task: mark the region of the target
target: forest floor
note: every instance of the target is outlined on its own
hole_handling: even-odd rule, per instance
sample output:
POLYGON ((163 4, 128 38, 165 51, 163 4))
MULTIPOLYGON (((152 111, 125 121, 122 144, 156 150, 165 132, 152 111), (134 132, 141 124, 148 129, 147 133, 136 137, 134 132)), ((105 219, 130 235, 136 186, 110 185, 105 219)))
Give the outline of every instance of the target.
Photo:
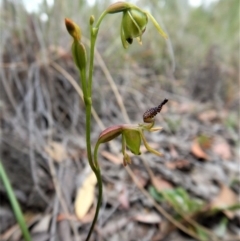
MULTIPOLYGON (((157 133, 146 133, 146 137, 152 147, 163 153, 163 157, 158 157, 149 152, 142 146, 142 155, 138 156, 131 155, 132 163, 125 168, 122 162, 121 137, 100 147, 99 159, 103 180, 103 201, 94 236, 98 240, 174 240, 238 240, 240 215, 238 206, 239 184, 239 153, 238 116, 234 108, 225 106, 219 107, 214 101, 202 102, 190 97, 185 97, 161 90, 159 82, 153 84, 158 77, 145 68, 131 73, 131 79, 139 78, 143 83, 136 88, 134 81, 126 87, 116 84, 119 95, 112 94, 111 89, 115 84, 100 83, 93 88, 96 94, 93 100, 96 115, 93 119, 92 138, 94 144, 101 130, 114 124, 142 122, 142 115, 146 110, 159 104, 165 97, 169 100, 155 120, 156 126, 160 125, 164 129, 157 133), (180 224, 178 228, 166 218, 165 212, 180 224), (146 73, 149 82, 144 82, 146 73), (189 234, 185 232, 182 228, 186 228, 189 234), (96 122, 96 116, 100 118, 96 122), (122 100, 125 105, 121 105, 122 100)), ((85 146, 84 107, 77 92, 71 84, 71 68, 67 70, 60 65, 68 66, 69 54, 65 52, 57 62, 52 62, 47 66, 38 63, 17 67, 5 68, 2 82, 4 89, 1 115, 2 131, 2 160, 10 179, 17 197, 23 208, 34 241, 51 240, 52 235, 56 236, 56 240, 74 240, 73 236, 84 239, 94 215, 97 198, 96 183, 87 161, 85 146), (25 70, 28 74, 25 81, 19 82, 17 77, 25 70), (85 194, 84 189, 88 190, 85 194)), ((1 185, 1 240, 20 240, 20 234, 3 188, 1 185)), ((99 68, 99 61, 96 66, 99 72, 95 79, 104 79, 104 69, 99 68)))

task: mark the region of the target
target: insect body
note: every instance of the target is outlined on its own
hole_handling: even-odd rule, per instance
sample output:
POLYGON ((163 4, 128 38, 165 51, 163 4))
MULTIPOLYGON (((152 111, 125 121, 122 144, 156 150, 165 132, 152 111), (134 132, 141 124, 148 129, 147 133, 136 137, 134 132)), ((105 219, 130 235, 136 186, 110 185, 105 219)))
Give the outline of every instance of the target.
POLYGON ((154 120, 154 118, 157 114, 158 112, 159 114, 164 104, 166 104, 168 101, 168 99, 164 99, 162 103, 156 107, 151 108, 144 113, 143 116, 143 121, 146 123, 152 123, 154 120))

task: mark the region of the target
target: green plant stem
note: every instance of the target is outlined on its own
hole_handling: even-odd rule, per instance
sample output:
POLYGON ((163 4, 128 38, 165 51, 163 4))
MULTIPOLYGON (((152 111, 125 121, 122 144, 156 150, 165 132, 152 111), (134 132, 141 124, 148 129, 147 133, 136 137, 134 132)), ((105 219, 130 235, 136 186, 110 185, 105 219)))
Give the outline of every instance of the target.
POLYGON ((100 16, 96 24, 96 28, 98 29, 104 17, 105 17, 108 12, 106 11, 104 11, 100 16))
POLYGON ((91 97, 86 98, 84 97, 85 104, 86 108, 86 138, 87 150, 88 160, 91 167, 94 172, 95 172, 96 168, 95 169, 94 164, 92 158, 91 141, 91 108, 92 106, 91 97))
POLYGON ((101 205, 102 199, 102 183, 101 172, 99 168, 98 170, 94 171, 95 174, 97 178, 98 186, 98 198, 96 210, 93 221, 92 222, 88 235, 86 241, 89 241, 91 235, 93 231, 93 229, 96 223, 98 216, 101 205))
POLYGON ((91 96, 92 88, 92 80, 93 72, 94 56, 95 44, 97 36, 98 30, 94 31, 95 30, 91 28, 91 35, 90 52, 90 62, 89 71, 88 88, 88 95, 91 96))
MULTIPOLYGON (((80 72, 81 80, 80 80, 82 87, 82 89, 84 97, 90 96, 89 94, 88 96, 87 89, 86 75, 86 71, 85 69, 83 70, 78 71, 80 72)), ((85 100, 84 101, 85 103, 85 100)))
POLYGON ((102 200, 102 181, 101 172, 98 163, 97 158, 98 148, 100 144, 98 143, 97 143, 94 150, 94 164, 95 170, 93 170, 96 176, 98 185, 98 200, 95 215, 90 228, 86 241, 89 241, 91 235, 93 231, 93 229, 97 220, 101 204, 102 200))
MULTIPOLYGON (((94 154, 94 164, 92 159, 91 142, 91 116, 92 98, 91 100, 92 92, 92 80, 93 76, 94 58, 95 45, 97 37, 100 24, 104 17, 107 13, 108 12, 104 11, 99 18, 97 22, 96 27, 91 26, 91 37, 90 52, 90 56, 89 73, 87 85, 87 90, 85 94, 84 95, 84 100, 86 108, 86 138, 87 148, 88 160, 91 167, 96 176, 97 180, 99 194, 98 199, 95 215, 88 234, 86 241, 88 241, 89 240, 94 228, 95 224, 97 220, 102 200, 102 181, 100 168, 99 168, 97 160, 97 152, 99 144, 98 143, 95 147, 94 154)), ((86 76, 83 77, 85 77, 84 81, 86 81, 86 76)))
MULTIPOLYGON (((91 28, 91 36, 90 55, 89 75, 88 77, 87 90, 85 91, 83 91, 84 97, 84 101, 86 109, 86 138, 87 150, 88 160, 91 167, 95 174, 96 169, 95 169, 92 158, 91 143, 91 116, 92 98, 91 100, 92 92, 92 78, 93 74, 94 56, 94 51, 97 34, 94 33, 93 28, 91 28)), ((86 85, 86 76, 87 75, 83 74, 83 80, 85 83, 86 85)))
POLYGON ((90 33, 91 37, 90 52, 90 63, 89 70, 88 87, 88 95, 91 96, 92 87, 92 83, 93 69, 94 57, 95 45, 98 33, 99 28, 102 21, 105 16, 106 16, 107 12, 108 11, 104 11, 100 16, 97 22, 95 27, 91 26, 91 31, 90 33))
POLYGON ((0 179, 2 179, 4 186, 5 186, 8 197, 14 212, 15 216, 20 227, 25 241, 31 241, 31 237, 26 224, 24 217, 19 204, 17 200, 13 190, 10 182, 4 168, 2 164, 2 162, 0 159, 0 179))
MULTIPOLYGON (((91 28, 91 34, 90 55, 90 61, 89 70, 88 83, 87 88, 86 95, 84 95, 84 100, 86 108, 86 138, 87 150, 88 160, 91 167, 96 176, 97 180, 99 194, 98 201, 93 221, 92 222, 90 229, 87 236, 86 241, 89 241, 90 238, 97 220, 100 207, 102 199, 102 182, 101 173, 99 167, 95 166, 92 159, 91 140, 91 116, 92 98, 91 100, 92 92, 92 79, 93 75, 94 59, 94 52, 96 40, 98 32, 98 28, 96 29, 92 27, 91 28)), ((85 80, 86 82, 86 77, 85 80)))

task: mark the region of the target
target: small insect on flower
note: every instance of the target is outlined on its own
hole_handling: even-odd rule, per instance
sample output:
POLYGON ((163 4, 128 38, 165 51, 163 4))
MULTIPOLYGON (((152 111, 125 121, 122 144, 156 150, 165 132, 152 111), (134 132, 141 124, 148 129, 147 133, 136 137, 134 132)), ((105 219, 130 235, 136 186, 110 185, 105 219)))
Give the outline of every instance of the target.
POLYGON ((168 101, 168 99, 164 99, 162 103, 156 107, 151 108, 144 113, 143 116, 143 121, 146 123, 152 123, 154 120, 154 118, 157 114, 158 112, 159 114, 164 104, 165 105, 168 101))

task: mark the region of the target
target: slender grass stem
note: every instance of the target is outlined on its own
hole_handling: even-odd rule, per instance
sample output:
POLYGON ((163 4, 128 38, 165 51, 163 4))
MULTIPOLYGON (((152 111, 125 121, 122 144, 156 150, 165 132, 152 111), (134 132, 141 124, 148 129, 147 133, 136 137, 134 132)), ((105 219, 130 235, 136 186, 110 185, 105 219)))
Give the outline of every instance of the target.
POLYGON ((26 224, 24 217, 19 204, 17 200, 10 182, 8 177, 2 164, 2 162, 0 159, 0 180, 1 178, 6 189, 7 194, 12 207, 16 218, 22 232, 23 238, 24 236, 25 241, 30 241, 32 240, 26 224))

